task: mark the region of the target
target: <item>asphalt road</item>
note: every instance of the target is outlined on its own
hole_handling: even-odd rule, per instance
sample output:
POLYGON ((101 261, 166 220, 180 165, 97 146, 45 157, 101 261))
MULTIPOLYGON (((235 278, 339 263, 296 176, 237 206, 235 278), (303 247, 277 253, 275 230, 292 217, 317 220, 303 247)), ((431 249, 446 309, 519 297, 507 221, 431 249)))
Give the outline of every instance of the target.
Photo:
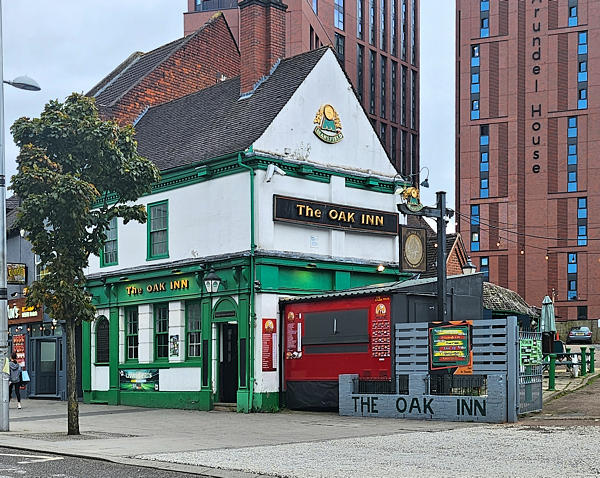
POLYGON ((176 478, 197 477, 202 475, 189 474, 117 464, 98 460, 86 459, 64 456, 23 451, 0 447, 0 478, 15 478, 19 477, 32 478, 148 478, 176 478))

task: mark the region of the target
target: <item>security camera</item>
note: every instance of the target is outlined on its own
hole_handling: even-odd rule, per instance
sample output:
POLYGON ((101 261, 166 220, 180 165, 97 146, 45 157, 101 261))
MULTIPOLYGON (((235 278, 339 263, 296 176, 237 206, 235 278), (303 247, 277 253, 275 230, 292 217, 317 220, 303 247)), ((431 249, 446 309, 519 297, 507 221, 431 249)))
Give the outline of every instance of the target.
POLYGON ((284 176, 286 175, 285 171, 283 170, 279 167, 272 163, 268 165, 265 178, 265 182, 269 182, 271 181, 274 174, 278 174, 284 176))

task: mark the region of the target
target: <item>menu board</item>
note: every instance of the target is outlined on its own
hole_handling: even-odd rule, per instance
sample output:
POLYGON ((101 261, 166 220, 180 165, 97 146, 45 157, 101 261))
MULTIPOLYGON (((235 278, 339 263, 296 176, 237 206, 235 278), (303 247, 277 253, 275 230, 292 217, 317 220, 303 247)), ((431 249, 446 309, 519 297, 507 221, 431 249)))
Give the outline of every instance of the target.
POLYGON ((520 362, 521 366, 529 366, 540 365, 542 362, 542 345, 541 340, 537 339, 528 339, 520 339, 520 362))
POLYGON ((381 360, 391 355, 390 328, 389 306, 381 302, 375 305, 375 313, 371 323, 371 346, 372 356, 381 360))
POLYGON ((286 348, 285 359, 294 359, 302 357, 301 344, 301 334, 302 336, 301 319, 300 314, 297 315, 291 311, 287 313, 286 322, 286 348))
POLYGON ((471 352, 470 325, 464 322, 459 324, 447 324, 434 326, 430 328, 430 368, 435 369, 469 366, 471 362, 471 352))
POLYGON ((276 370, 276 355, 275 351, 276 335, 276 319, 262 319, 262 370, 263 372, 276 370))

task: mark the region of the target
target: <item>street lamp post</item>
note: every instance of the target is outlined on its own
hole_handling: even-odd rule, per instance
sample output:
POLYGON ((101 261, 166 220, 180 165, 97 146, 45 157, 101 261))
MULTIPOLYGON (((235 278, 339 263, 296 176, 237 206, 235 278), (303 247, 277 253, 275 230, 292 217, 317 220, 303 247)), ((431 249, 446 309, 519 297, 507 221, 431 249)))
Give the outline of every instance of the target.
MULTIPOLYGON (((8 355, 8 318, 7 295, 7 271, 6 248, 6 191, 5 168, 5 144, 4 121, 4 82, 14 87, 31 91, 39 91, 40 87, 35 81, 25 76, 19 77, 12 81, 4 81, 3 68, 2 33, 2 0, 0 0, 0 209, 0 329, 0 361, 3 367, 8 355)), ((0 431, 9 431, 9 375, 3 372, 0 388, 0 431)))
POLYGON ((405 204, 398 204, 398 210, 404 214, 409 215, 417 215, 436 219, 437 227, 437 305, 437 309, 438 321, 442 322, 446 320, 446 302, 447 288, 446 265, 446 227, 447 217, 450 218, 455 213, 450 209, 446 209, 446 192, 442 191, 436 192, 437 202, 436 207, 421 207, 418 211, 412 210, 405 204))

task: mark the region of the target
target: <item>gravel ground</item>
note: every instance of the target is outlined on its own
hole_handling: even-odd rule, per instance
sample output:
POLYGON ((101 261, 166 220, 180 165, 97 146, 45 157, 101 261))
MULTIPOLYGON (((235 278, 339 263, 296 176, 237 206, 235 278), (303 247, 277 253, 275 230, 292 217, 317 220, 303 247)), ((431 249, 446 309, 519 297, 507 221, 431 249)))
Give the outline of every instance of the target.
POLYGON ((583 426, 561 427, 507 425, 493 425, 448 431, 420 432, 353 439, 343 439, 291 444, 137 456, 137 458, 237 470, 283 477, 305 478, 364 477, 372 476, 385 477, 441 476, 447 477, 539 477, 558 476, 581 477, 600 476, 600 428, 583 426))

